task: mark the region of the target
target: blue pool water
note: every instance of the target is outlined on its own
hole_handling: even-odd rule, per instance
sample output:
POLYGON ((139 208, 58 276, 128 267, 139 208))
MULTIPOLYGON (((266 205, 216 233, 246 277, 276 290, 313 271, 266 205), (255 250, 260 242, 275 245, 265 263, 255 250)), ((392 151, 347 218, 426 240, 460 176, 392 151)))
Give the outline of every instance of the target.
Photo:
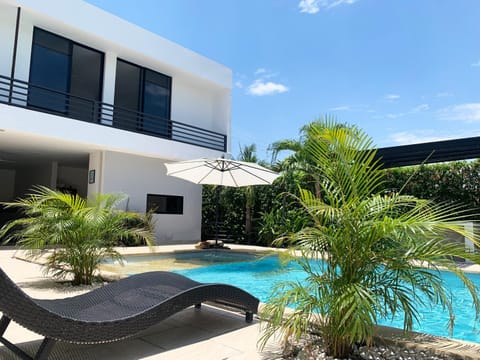
MULTIPOLYGON (((288 280, 305 280, 305 274, 299 266, 292 263, 282 266, 276 256, 269 256, 260 260, 221 264, 214 265, 185 270, 175 271, 200 282, 218 282, 227 283, 241 288, 253 294, 263 302, 267 302, 273 287, 277 283, 288 280)), ((449 318, 448 311, 444 311, 440 306, 420 308, 421 324, 414 324, 414 330, 430 334, 480 343, 480 322, 476 321, 471 296, 463 284, 452 274, 448 272, 441 272, 454 296, 455 326, 451 337, 447 325, 449 318)), ((403 328, 403 318, 400 314, 392 320, 382 320, 380 324, 399 328, 403 328)), ((469 277, 480 287, 480 275, 470 273, 469 277)))

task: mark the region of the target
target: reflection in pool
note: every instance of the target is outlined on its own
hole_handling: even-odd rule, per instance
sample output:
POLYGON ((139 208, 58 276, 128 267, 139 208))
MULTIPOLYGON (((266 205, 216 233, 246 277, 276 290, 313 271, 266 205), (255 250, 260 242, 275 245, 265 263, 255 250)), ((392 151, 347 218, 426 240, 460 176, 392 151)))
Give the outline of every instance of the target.
POLYGON ((200 251, 193 251, 153 254, 131 255, 124 256, 123 266, 117 261, 106 260, 100 267, 101 270, 116 273, 122 275, 129 275, 149 271, 160 270, 171 271, 185 269, 189 269, 219 264, 247 261, 253 261, 259 258, 260 255, 252 253, 230 251, 226 250, 204 250, 200 251))

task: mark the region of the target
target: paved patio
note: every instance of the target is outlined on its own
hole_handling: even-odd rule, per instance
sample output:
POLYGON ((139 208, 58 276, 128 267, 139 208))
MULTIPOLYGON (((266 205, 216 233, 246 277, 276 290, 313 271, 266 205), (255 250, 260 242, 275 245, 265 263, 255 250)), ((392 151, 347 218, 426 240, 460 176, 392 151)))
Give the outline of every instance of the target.
MULTIPOLYGON (((191 307, 163 321, 135 338, 107 344, 93 345, 78 345, 63 343, 56 344, 50 358, 61 360, 93 360, 172 359, 181 360, 185 359, 232 360, 247 359, 258 360, 280 359, 280 345, 271 341, 263 352, 259 351, 257 344, 260 334, 259 322, 256 318, 250 325, 244 322, 244 315, 219 309, 205 304, 199 311, 191 307)), ((6 249, 0 249, 0 266, 20 287, 30 295, 37 298, 62 298, 79 294, 91 290, 93 287, 73 287, 55 282, 44 276, 39 265, 14 258, 15 254, 21 257, 21 253, 6 249)), ((400 344, 409 348, 426 349, 434 349, 439 354, 449 354, 461 359, 480 360, 480 344, 453 340, 417 333, 406 336, 401 330, 378 326, 377 331, 383 341, 390 344, 400 344)), ((12 322, 6 333, 6 337, 28 353, 33 354, 41 342, 41 337, 12 322)), ((158 246, 153 250, 159 253, 192 250, 192 245, 158 246)), ((0 360, 19 360, 9 350, 0 345, 0 360)), ((120 249, 123 254, 148 253, 150 248, 135 247, 120 249)), ((263 247, 231 245, 232 250, 265 251, 263 247)), ((467 271, 480 273, 480 265, 462 264, 462 268, 467 271)))
MULTIPOLYGON (((199 311, 192 307, 176 314, 136 337, 131 339, 107 344, 93 345, 78 345, 63 343, 56 343, 50 359, 80 359, 84 360, 103 359, 129 360, 134 359, 234 359, 279 359, 279 345, 271 343, 263 353, 257 349, 257 341, 259 337, 259 323, 256 318, 251 325, 244 322, 244 315, 226 311, 205 305, 199 311)), ((90 290, 91 287, 76 288, 56 283, 42 275, 41 266, 13 258, 14 250, 0 250, 0 266, 19 286, 31 296, 39 298, 58 298, 72 296, 90 290)), ((32 355, 41 342, 41 336, 12 323, 5 334, 8 339, 32 355)), ((0 360, 18 360, 16 356, 4 347, 0 345, 0 360)))

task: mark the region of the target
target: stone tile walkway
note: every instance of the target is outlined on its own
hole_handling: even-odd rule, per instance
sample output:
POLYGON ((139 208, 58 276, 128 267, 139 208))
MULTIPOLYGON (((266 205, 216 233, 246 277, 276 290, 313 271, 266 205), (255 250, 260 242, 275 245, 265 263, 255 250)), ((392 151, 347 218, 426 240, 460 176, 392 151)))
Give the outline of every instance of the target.
MULTIPOLYGON (((257 341, 259 337, 259 322, 255 319, 251 325, 244 322, 244 315, 219 309, 205 304, 199 311, 192 307, 184 310, 167 319, 145 332, 134 338, 107 344, 91 345, 79 345, 64 343, 57 343, 50 357, 53 360, 94 360, 169 359, 207 359, 212 360, 235 359, 274 359, 279 357, 279 345, 272 342, 265 351, 260 352, 257 347, 257 341)), ((14 250, 0 250, 0 266, 19 286, 31 296, 39 298, 59 298, 71 296, 88 291, 91 287, 75 288, 59 284, 43 276, 39 265, 13 258, 14 250)), ((7 330, 5 336, 28 353, 33 354, 41 342, 41 336, 12 323, 7 330)), ((3 346, 0 346, 0 360, 19 360, 16 356, 3 346)))

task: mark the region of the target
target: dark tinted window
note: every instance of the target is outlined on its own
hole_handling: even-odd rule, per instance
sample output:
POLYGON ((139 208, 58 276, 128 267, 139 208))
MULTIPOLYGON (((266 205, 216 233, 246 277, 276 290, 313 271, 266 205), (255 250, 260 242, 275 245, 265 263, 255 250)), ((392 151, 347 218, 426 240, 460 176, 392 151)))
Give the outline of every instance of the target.
POLYGON ((70 88, 70 93, 76 97, 70 97, 69 108, 69 112, 72 117, 84 120, 95 119, 95 102, 90 100, 100 101, 102 91, 103 55, 97 51, 81 46, 74 44, 72 48, 70 88))
POLYGON ((143 129, 154 133, 168 135, 168 128, 169 122, 167 121, 170 117, 170 86, 171 78, 162 74, 157 73, 150 70, 145 70, 143 113, 155 115, 155 119, 144 118, 143 129))
POLYGON ((64 54, 36 44, 34 44, 32 50, 32 54, 30 76, 30 82, 34 85, 30 88, 28 100, 29 105, 48 109, 64 113, 67 108, 67 98, 65 94, 68 90, 69 84, 69 79, 70 57, 64 54))
POLYGON ((64 114, 68 114, 70 117, 92 121, 96 119, 94 112, 94 102, 101 100, 103 69, 103 54, 94 50, 43 30, 35 28, 34 32, 30 70, 30 84, 28 102, 29 106, 37 107, 64 114))
POLYGON ((121 107, 132 110, 139 111, 140 86, 140 69, 139 67, 120 60, 117 61, 115 91, 115 105, 121 107))
POLYGON ((117 60, 117 66, 115 92, 115 105, 122 108, 132 110, 132 112, 120 109, 116 109, 115 114, 115 119, 116 125, 123 128, 140 130, 145 132, 168 137, 170 132, 170 110, 171 88, 171 79, 170 77, 121 60, 117 60))
POLYGON ((140 94, 141 70, 139 67, 123 61, 117 60, 115 91, 115 109, 114 118, 115 126, 125 129, 137 130, 138 117, 140 94))
POLYGON ((74 44, 72 50, 71 79, 70 92, 75 95, 89 99, 101 100, 101 93, 103 61, 103 55, 97 51, 81 46, 74 44))
POLYGON ((35 27, 34 31, 33 40, 34 44, 38 45, 56 52, 65 54, 66 55, 70 55, 70 41, 64 38, 49 32, 43 30, 35 27))
POLYGON ((183 214, 183 197, 181 196, 167 195, 147 194, 147 211, 153 210, 156 214, 183 214))

